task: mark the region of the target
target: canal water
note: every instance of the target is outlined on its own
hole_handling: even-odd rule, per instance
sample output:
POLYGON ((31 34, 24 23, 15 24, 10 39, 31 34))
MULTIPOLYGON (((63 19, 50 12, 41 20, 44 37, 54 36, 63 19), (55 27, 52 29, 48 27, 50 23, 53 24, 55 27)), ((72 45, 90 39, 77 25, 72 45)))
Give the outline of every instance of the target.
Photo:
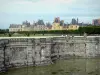
POLYGON ((53 64, 45 66, 41 66, 31 67, 18 68, 14 69, 9 69, 8 72, 4 73, 1 73, 0 75, 100 75, 100 59, 68 59, 66 60, 58 60, 53 64))

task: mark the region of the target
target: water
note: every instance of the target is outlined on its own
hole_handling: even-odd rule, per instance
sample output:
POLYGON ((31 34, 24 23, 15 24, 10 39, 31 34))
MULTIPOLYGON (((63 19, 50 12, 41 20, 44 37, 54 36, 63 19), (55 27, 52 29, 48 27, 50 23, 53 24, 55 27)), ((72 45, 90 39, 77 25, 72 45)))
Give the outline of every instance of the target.
POLYGON ((9 69, 9 71, 5 73, 0 74, 1 75, 100 75, 100 59, 69 59, 67 60, 59 60, 54 63, 54 64, 46 66, 31 67, 26 67, 18 69, 19 68, 15 69, 9 69))

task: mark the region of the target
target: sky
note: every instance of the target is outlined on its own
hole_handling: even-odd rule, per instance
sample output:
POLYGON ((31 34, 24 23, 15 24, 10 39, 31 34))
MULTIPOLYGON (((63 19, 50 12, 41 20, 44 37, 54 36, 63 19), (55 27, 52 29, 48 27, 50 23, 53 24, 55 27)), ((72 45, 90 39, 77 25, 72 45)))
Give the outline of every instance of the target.
POLYGON ((92 23, 92 20, 98 18, 100 18, 100 0, 0 0, 0 28, 9 28, 9 25, 12 24, 21 24, 22 22, 26 20, 28 21, 32 24, 33 22, 39 20, 37 19, 42 19, 46 22, 50 22, 52 23, 55 17, 60 17, 60 19, 65 21, 65 23, 70 23, 72 18, 78 18, 79 20, 79 22, 90 23, 92 23))

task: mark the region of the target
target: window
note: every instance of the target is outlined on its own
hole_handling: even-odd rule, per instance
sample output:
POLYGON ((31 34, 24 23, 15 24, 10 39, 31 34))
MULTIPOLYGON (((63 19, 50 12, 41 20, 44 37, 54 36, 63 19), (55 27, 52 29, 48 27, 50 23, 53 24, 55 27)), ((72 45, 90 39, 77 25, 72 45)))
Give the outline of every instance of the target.
POLYGON ((70 27, 73 28, 73 26, 70 27))

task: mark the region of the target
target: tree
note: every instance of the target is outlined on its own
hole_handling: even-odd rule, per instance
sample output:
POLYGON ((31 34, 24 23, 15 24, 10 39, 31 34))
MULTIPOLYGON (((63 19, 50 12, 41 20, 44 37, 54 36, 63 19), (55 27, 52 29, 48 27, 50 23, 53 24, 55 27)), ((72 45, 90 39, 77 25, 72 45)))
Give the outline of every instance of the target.
POLYGON ((10 32, 8 33, 9 37, 10 37, 16 32, 10 32))
POLYGON ((26 36, 30 36, 30 32, 25 32, 26 36))

